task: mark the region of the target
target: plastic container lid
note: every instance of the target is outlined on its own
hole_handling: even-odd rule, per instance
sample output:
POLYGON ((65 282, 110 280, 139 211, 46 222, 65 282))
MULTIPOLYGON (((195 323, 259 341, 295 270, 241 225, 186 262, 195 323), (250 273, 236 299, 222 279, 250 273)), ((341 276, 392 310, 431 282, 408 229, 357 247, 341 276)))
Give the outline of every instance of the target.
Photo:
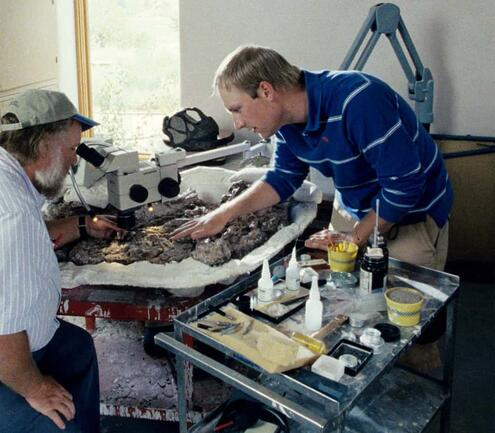
POLYGON ((359 362, 358 358, 354 355, 350 354, 343 354, 339 357, 339 361, 341 361, 346 367, 353 368, 357 366, 359 362))
POLYGON ((381 335, 385 342, 391 342, 398 341, 400 338, 400 329, 396 326, 386 323, 379 323, 374 326, 374 328, 380 331, 381 335))

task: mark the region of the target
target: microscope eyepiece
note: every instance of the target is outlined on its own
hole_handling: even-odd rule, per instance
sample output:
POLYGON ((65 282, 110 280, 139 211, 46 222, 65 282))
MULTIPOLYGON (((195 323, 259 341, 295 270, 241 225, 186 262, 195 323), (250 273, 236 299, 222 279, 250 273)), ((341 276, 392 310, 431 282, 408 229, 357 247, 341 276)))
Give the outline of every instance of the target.
POLYGON ((103 163, 105 159, 99 152, 83 143, 82 143, 77 147, 76 154, 96 167, 100 167, 103 163))

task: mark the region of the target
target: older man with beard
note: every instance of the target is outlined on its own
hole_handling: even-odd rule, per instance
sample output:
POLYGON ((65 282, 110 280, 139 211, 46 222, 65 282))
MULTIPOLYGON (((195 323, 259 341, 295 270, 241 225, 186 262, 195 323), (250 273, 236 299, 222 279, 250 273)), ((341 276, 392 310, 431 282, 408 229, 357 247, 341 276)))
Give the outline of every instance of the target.
POLYGON ((83 131, 98 124, 80 114, 63 93, 43 90, 31 90, 21 94, 10 102, 0 123, 0 431, 9 433, 30 431, 40 433, 61 431, 94 433, 99 431, 99 382, 96 355, 92 338, 85 330, 56 318, 61 292, 60 276, 54 248, 88 235, 101 238, 109 237, 120 230, 111 219, 101 217, 96 221, 83 216, 54 221, 44 221, 41 208, 45 198, 54 198, 59 194, 70 166, 77 162, 76 151, 83 131))

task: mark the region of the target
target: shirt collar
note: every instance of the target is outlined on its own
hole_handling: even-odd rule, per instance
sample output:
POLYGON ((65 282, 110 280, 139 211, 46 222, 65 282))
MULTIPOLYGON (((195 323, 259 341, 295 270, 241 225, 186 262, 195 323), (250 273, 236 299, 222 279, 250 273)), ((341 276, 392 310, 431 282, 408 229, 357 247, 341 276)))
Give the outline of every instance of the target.
POLYGON ((303 70, 305 85, 305 90, 308 104, 307 109, 307 118, 305 127, 302 135, 306 135, 319 129, 320 121, 321 93, 322 95, 321 85, 315 73, 303 70))

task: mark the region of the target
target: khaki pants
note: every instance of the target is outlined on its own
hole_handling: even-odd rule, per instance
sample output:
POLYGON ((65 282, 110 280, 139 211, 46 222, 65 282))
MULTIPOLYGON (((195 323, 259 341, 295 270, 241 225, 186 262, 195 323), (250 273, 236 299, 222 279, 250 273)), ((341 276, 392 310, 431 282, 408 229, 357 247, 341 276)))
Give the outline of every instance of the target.
MULTIPOLYGON (((438 270, 443 270, 447 259, 448 241, 448 222, 440 229, 430 216, 427 216, 426 221, 404 226, 399 226, 392 228, 386 237, 389 254, 392 257, 408 263, 427 267, 438 270)), ((358 222, 334 200, 332 216, 329 229, 344 232, 350 232, 358 222)))

